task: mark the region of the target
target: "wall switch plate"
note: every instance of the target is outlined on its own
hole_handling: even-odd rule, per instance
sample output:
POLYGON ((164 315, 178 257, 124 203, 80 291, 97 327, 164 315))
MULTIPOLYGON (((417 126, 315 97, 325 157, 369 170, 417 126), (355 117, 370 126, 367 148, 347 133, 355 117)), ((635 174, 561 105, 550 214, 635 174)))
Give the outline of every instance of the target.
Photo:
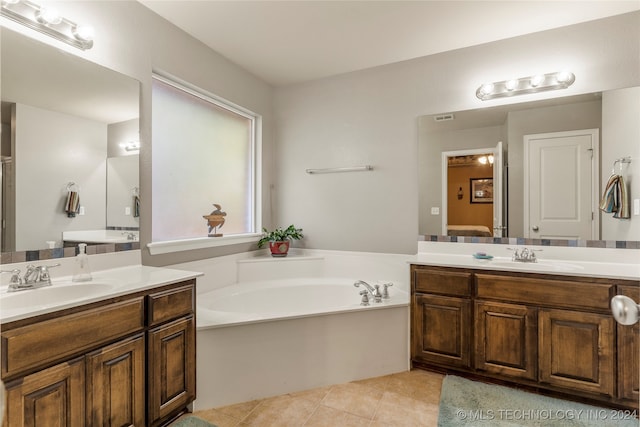
POLYGON ((125 207, 125 215, 131 215, 131 208, 129 207, 125 207))
POLYGON ((80 206, 79 211, 79 215, 85 215, 85 210, 84 206, 80 206))
POLYGON ((438 215, 440 214, 440 210, 439 207, 431 207, 431 214, 434 215, 438 215))
POLYGON ((640 199, 634 199, 633 202, 633 215, 638 216, 636 215, 640 215, 640 199))

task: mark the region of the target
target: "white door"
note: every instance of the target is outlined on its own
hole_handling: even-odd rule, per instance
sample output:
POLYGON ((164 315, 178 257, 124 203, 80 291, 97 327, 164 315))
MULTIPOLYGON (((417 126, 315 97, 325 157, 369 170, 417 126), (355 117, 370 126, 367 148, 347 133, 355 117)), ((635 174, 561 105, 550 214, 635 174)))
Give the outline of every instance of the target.
POLYGON ((597 212, 599 175, 597 165, 599 129, 584 130, 531 135, 524 135, 524 236, 531 238, 554 239, 598 239, 598 217, 597 212))

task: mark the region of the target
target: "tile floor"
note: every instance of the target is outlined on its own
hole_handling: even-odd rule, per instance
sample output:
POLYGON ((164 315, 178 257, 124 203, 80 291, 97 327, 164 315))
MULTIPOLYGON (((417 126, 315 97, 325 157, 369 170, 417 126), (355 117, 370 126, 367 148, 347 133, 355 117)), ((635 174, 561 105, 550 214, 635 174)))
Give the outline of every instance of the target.
POLYGON ((362 426, 372 427, 393 426, 409 427, 414 426, 436 426, 443 375, 415 369, 414 371, 395 374, 325 387, 206 410, 198 411, 193 414, 220 427, 249 426, 276 427, 303 427, 319 426, 323 427, 362 426))

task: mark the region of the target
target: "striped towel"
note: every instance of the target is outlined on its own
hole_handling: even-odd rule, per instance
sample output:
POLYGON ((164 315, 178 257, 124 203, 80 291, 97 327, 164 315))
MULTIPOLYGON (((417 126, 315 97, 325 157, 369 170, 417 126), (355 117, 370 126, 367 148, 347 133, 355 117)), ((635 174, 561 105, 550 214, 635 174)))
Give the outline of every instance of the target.
POLYGON ((613 217, 621 219, 630 219, 630 211, 629 196, 624 179, 621 175, 611 174, 607 183, 599 207, 603 212, 610 213, 614 213, 613 217))
POLYGON ((80 205, 79 196, 78 192, 74 191, 68 191, 64 210, 69 218, 73 218, 79 213, 80 205))

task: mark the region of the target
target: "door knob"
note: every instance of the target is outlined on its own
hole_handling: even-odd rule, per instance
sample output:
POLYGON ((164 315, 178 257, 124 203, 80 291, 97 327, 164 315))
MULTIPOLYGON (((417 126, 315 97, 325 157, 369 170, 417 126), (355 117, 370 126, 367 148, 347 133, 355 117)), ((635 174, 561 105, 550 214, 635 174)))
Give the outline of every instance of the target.
POLYGON ((617 322, 623 325, 632 325, 636 323, 640 316, 640 305, 636 304, 634 300, 626 296, 618 295, 612 298, 610 303, 613 315, 617 322))
POLYGON ((539 231, 539 227, 537 226, 533 226, 532 229, 534 232, 538 232, 539 231))

